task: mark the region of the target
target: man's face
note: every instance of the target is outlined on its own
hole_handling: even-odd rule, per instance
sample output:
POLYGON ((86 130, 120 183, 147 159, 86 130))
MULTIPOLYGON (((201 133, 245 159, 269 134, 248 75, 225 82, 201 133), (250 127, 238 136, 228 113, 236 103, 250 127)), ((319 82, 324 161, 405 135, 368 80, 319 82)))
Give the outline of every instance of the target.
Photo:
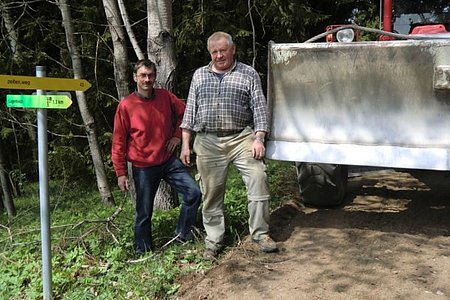
POLYGON ((156 74, 152 68, 147 68, 149 67, 141 66, 137 71, 135 75, 134 73, 134 79, 137 84, 137 88, 138 92, 143 94, 147 94, 151 92, 156 79, 156 74))
POLYGON ((215 70, 219 72, 225 72, 229 70, 232 66, 234 62, 235 48, 234 44, 233 46, 228 45, 226 38, 222 38, 216 41, 211 41, 208 48, 215 70))

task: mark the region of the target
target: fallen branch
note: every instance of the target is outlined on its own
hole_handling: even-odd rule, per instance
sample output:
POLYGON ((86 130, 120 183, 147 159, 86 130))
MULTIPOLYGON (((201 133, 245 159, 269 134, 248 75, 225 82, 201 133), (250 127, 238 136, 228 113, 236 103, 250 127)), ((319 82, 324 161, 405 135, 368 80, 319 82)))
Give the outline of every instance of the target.
MULTIPOLYGON (((114 226, 113 222, 117 217, 123 209, 122 207, 118 207, 114 213, 109 217, 105 219, 87 220, 83 220, 77 223, 73 224, 67 224, 51 226, 51 231, 63 228, 68 228, 72 230, 85 224, 98 223, 106 223, 106 226, 113 224, 114 226)), ((13 234, 12 235, 10 228, 0 224, 0 228, 1 227, 5 228, 8 232, 8 238, 1 240, 0 243, 2 243, 8 240, 13 241, 13 238, 22 235, 38 232, 42 229, 37 228, 13 234)), ((117 238, 112 234, 114 241, 118 242, 117 238)), ((93 230, 89 230, 88 232, 81 236, 85 236, 93 230)), ((108 227, 107 230, 112 235, 108 227)))
POLYGON ((10 228, 6 226, 0 224, 0 228, 1 227, 7 230, 8 234, 8 236, 11 242, 12 242, 12 237, 10 228))

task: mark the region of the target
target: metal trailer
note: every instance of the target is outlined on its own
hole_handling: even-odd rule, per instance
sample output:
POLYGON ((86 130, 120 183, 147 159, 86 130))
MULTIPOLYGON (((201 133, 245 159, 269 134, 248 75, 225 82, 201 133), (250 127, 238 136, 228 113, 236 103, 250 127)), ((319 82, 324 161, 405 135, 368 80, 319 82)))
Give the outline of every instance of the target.
POLYGON ((450 38, 423 40, 406 40, 345 43, 270 43, 268 63, 268 91, 267 95, 271 121, 271 130, 267 145, 267 155, 268 159, 317 163, 439 170, 450 170, 450 38))

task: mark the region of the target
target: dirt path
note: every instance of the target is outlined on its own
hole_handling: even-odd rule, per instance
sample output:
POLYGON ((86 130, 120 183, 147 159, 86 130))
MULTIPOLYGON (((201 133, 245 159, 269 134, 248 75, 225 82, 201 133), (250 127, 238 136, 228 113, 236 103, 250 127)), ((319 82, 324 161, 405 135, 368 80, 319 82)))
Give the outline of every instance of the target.
POLYGON ((215 267, 206 274, 197 273, 186 278, 178 294, 178 299, 202 299, 206 300, 225 299, 434 299, 450 299, 450 173, 444 172, 399 170, 395 172, 377 172, 350 179, 348 201, 343 207, 335 209, 321 209, 305 208, 298 204, 297 199, 293 199, 272 214, 271 223, 272 234, 281 250, 274 254, 260 253, 248 239, 221 258, 215 267))

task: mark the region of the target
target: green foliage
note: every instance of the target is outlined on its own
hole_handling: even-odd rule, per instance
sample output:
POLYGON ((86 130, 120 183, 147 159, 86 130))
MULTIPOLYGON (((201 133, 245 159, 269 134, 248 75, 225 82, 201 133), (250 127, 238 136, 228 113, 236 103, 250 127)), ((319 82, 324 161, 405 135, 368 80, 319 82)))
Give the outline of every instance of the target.
POLYGON ((90 158, 89 156, 87 157, 72 147, 66 146, 56 146, 52 150, 48 152, 49 170, 50 178, 55 179, 67 181, 69 180, 74 181, 81 181, 92 178, 93 174, 86 174, 86 165, 89 164, 90 158))
MULTIPOLYGON (((201 236, 198 243, 181 247, 170 246, 161 253, 136 264, 127 262, 133 255, 133 209, 128 200, 122 199, 123 211, 111 222, 104 221, 114 213, 115 208, 105 207, 98 198, 98 191, 93 186, 94 171, 88 145, 84 123, 77 107, 75 93, 72 93, 73 105, 65 111, 48 111, 49 161, 51 199, 53 267, 54 290, 57 297, 67 299, 122 299, 163 298, 174 293, 178 289, 177 276, 209 266, 200 258, 201 236)), ((208 1, 186 0, 173 2, 173 19, 176 47, 178 88, 175 92, 184 99, 187 95, 191 77, 196 68, 207 64, 210 58, 206 48, 206 39, 214 31, 222 30, 232 34, 237 45, 238 60, 251 64, 255 59, 255 66, 265 83, 268 41, 300 42, 322 31, 326 25, 347 22, 353 18, 362 25, 372 23, 377 11, 375 1, 331 1, 327 0, 309 1, 270 0, 252 1, 208 1)), ((5 101, 0 101, 0 137, 4 154, 14 181, 20 182, 24 197, 15 199, 18 215, 9 221, 4 214, 0 219, 5 228, 0 227, 0 299, 39 299, 42 287, 39 252, 39 209, 36 186, 25 182, 36 178, 36 145, 30 143, 30 136, 36 136, 36 110, 5 109, 5 101)), ((73 78, 72 65, 61 21, 61 14, 55 2, 43 1, 20 2, 8 0, 1 2, 0 9, 9 11, 18 32, 18 53, 12 53, 6 33, 0 37, 0 74, 34 75, 36 65, 45 65, 48 77, 73 78)), ((88 107, 94 118, 96 131, 110 178, 114 178, 110 157, 113 117, 118 100, 114 78, 112 42, 100 0, 71 1, 71 11, 83 66, 83 76, 93 85, 86 93, 88 107)), ((232 169, 229 176, 225 201, 228 243, 232 245, 238 237, 246 233, 248 216, 245 186, 236 170, 232 169)), ((296 192, 295 171, 291 163, 268 161, 268 172, 272 194, 271 208, 275 208, 296 192), (284 187, 294 185, 294 190, 284 187)), ((173 235, 178 209, 155 212, 153 222, 155 244, 160 248, 173 235)), ((133 0, 125 3, 140 47, 144 50, 147 38, 146 2, 133 0)), ((129 54, 131 62, 137 60, 131 46, 129 54)), ((1 90, 0 98, 16 92, 1 90)), ((134 87, 129 77, 130 89, 134 87)), ((2 22, 2 33, 6 32, 2 22)))
POLYGON ((1 127, 0 133, 0 137, 1 139, 5 139, 12 135, 14 131, 10 128, 4 127, 2 129, 1 127))
MULTIPOLYGON (((222 30, 232 34, 237 45, 237 56, 240 61, 250 64, 255 63, 255 67, 266 85, 267 47, 269 40, 280 42, 301 42, 323 31, 326 25, 348 22, 354 18, 362 25, 370 23, 376 15, 378 2, 369 0, 358 0, 334 1, 326 0, 310 1, 270 0, 208 1, 186 0, 182 1, 172 1, 174 32, 178 65, 176 75, 177 87, 174 93, 186 99, 193 71, 211 60, 206 48, 206 39, 213 31, 222 30)), ((2 74, 34 75, 36 65, 46 66, 47 77, 73 78, 72 65, 61 20, 61 13, 55 2, 35 1, 21 3, 7 0, 0 4, 1 11, 10 13, 18 34, 18 52, 12 53, 7 34, 0 36, 0 68, 2 74)), ((95 126, 106 164, 110 167, 107 171, 112 175, 110 156, 113 116, 118 102, 113 67, 114 56, 111 38, 104 13, 102 0, 70 2, 76 40, 79 46, 83 68, 83 77, 93 85, 86 93, 88 107, 95 120, 95 126)), ((60 179, 64 174, 72 181, 91 177, 94 169, 91 161, 84 123, 78 110, 75 93, 72 93, 73 105, 65 111, 48 111, 49 148, 53 157, 52 176, 60 179), (75 163, 69 162, 69 152, 75 159, 75 163)), ((36 114, 35 110, 4 109, 4 101, 0 101, 1 138, 5 145, 15 145, 6 149, 3 154, 11 169, 25 175, 28 180, 36 178, 36 145, 30 145, 30 135, 36 135, 36 114)), ((142 1, 126 1, 127 10, 139 45, 145 52, 147 39, 146 4, 142 1)), ((130 46, 128 55, 131 63, 137 59, 130 46)), ((4 99, 6 94, 19 92, 1 90, 0 97, 4 99)), ((128 80, 130 91, 135 87, 131 76, 128 80)), ((2 22, 2 33, 6 31, 2 22)))
POLYGON ((305 1, 275 0, 247 1, 242 0, 236 1, 209 1, 187 0, 173 2, 174 33, 176 38, 176 50, 178 62, 177 71, 178 88, 176 92, 182 97, 186 97, 188 92, 191 77, 196 68, 207 64, 211 60, 206 48, 206 41, 209 35, 216 31, 225 31, 233 35, 237 48, 237 56, 240 61, 249 64, 255 63, 255 68, 260 74, 264 85, 266 81, 267 57, 267 46, 269 41, 282 42, 302 42, 320 33, 324 32, 327 25, 350 23, 355 9, 362 12, 369 7, 376 7, 378 1, 365 0, 331 1, 327 0, 305 1), (256 41, 253 46, 253 37, 256 41))
MULTIPOLYGON (((367 3, 366 7, 362 7, 353 10, 353 14, 352 21, 357 24, 363 26, 371 28, 380 29, 380 25, 381 23, 380 18, 378 14, 380 9, 375 4, 367 3)), ((378 35, 376 34, 365 32, 361 32, 359 38, 360 41, 373 41, 378 39, 378 35)))
MULTIPOLYGON (((64 183, 60 181, 50 181, 50 212, 52 227, 52 294, 55 299, 170 299, 180 287, 179 278, 194 272, 210 268, 211 263, 202 259, 203 237, 199 236, 195 242, 182 245, 174 244, 165 245, 173 235, 179 210, 155 211, 152 222, 155 245, 158 250, 156 254, 148 254, 143 257, 135 257, 133 242, 134 210, 128 197, 116 191, 115 197, 119 207, 105 207, 98 198, 97 188, 64 183)), ((0 256, 0 299, 42 299, 42 285, 39 213, 38 186, 32 183, 24 186, 23 196, 16 200, 18 215, 9 221, 6 215, 0 215, 0 256)), ((232 246, 242 235, 246 234, 248 225, 247 201, 245 188, 237 171, 233 168, 230 173, 227 184, 226 203, 228 245, 232 246)), ((268 176, 272 191, 272 208, 276 208, 287 198, 291 198, 297 186, 291 186, 295 181, 295 170, 292 163, 268 161, 268 176)), ((200 217, 197 227, 201 228, 200 217)))

